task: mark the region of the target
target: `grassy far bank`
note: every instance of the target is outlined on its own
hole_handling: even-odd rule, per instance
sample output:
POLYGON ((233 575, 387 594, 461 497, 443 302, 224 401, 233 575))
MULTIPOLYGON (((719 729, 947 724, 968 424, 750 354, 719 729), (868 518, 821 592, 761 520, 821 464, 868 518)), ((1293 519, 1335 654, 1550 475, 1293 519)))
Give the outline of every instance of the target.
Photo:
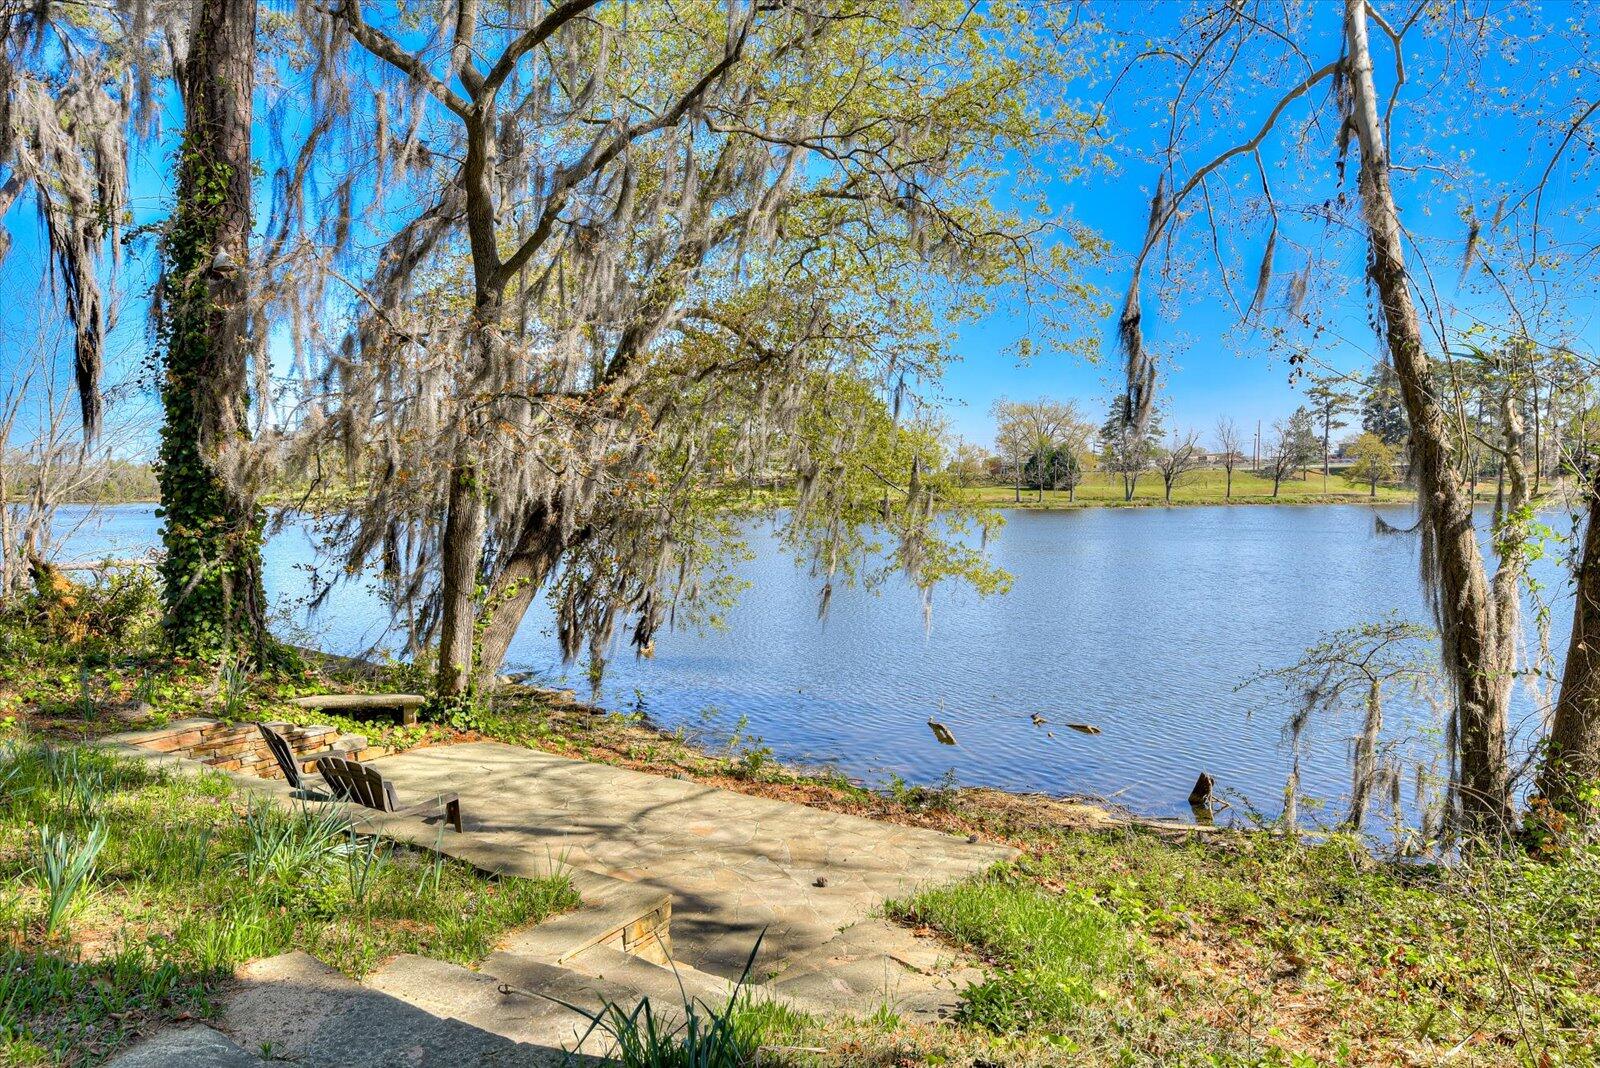
MULTIPOLYGON (((836 774, 787 768, 755 737, 708 749, 643 722, 530 688, 506 685, 462 720, 404 731, 372 723, 363 732, 395 747, 485 737, 848 813, 1005 841, 1024 851, 1020 861, 957 887, 927 887, 887 906, 890 915, 987 960, 990 978, 966 991, 961 1015, 945 1027, 908 1024, 889 1007, 839 1024, 760 1010, 740 1016, 754 1043, 811 1048, 761 1062, 825 1065, 1036 1065, 1587 1064, 1600 1054, 1600 848, 1568 842, 1446 866, 1384 864, 1348 837, 1313 845, 1260 833, 1170 834, 1112 822, 1095 806, 989 790, 855 782, 836 774)), ((20 1061, 96 1060, 127 1029, 209 1011, 214 979, 226 962, 294 947, 363 959, 404 948, 468 962, 502 926, 561 906, 560 889, 487 885, 447 864, 432 902, 415 888, 432 877, 427 861, 399 852, 357 893, 364 849, 345 850, 344 838, 291 822, 282 867, 263 862, 252 822, 262 820, 215 779, 167 780, 93 754, 68 767, 24 740, 4 749, 18 787, 0 785, 0 926, 10 943, 0 984, 0 1035, 20 1061), (43 823, 72 842, 87 841, 98 822, 109 828, 97 869, 54 936, 42 937, 49 901, 40 876, 39 832, 43 823)), ((70 629, 25 605, 0 621, 0 716, 9 731, 60 742, 127 726, 126 721, 204 713, 239 720, 293 717, 285 697, 309 691, 416 688, 408 668, 366 675, 323 663, 259 678, 168 660, 158 651, 148 606, 131 597, 115 627, 91 611, 100 596, 86 596, 70 629)))
MULTIPOLYGON (((1231 498, 1227 496, 1227 476, 1222 469, 1205 468, 1188 473, 1173 485, 1172 504, 1223 504, 1410 503, 1416 496, 1408 486, 1380 485, 1374 498, 1365 483, 1349 480, 1337 469, 1330 473, 1325 488, 1320 469, 1313 470, 1308 476, 1285 479, 1274 499, 1272 478, 1240 468, 1234 471, 1231 498)), ((1015 487, 1004 485, 983 485, 966 491, 977 501, 994 507, 1053 508, 1146 505, 1165 504, 1163 482, 1154 471, 1141 475, 1132 501, 1125 501, 1121 477, 1094 471, 1077 489, 1072 502, 1066 490, 1045 490, 1042 503, 1038 491, 1024 487, 1017 503, 1015 487)))
MULTIPOLYGON (((1278 497, 1273 499, 1271 478, 1240 468, 1234 472, 1231 503, 1273 503, 1288 504, 1364 502, 1399 503, 1414 501, 1414 492, 1407 486, 1380 485, 1374 499, 1365 483, 1348 480, 1339 468, 1331 472, 1325 486, 1319 469, 1284 480, 1278 497)), ((1124 501, 1121 477, 1097 471, 1090 474, 1069 503, 1067 490, 1046 490, 1042 506, 1037 491, 1024 488, 1020 504, 1014 500, 1016 490, 1008 485, 977 485, 966 491, 978 502, 998 507, 1083 507, 1165 503, 1161 477, 1153 470, 1141 475, 1132 502, 1124 501)), ((70 502, 101 504, 152 503, 158 500, 153 479, 126 475, 87 487, 70 502)), ((1187 473, 1174 485, 1173 504, 1227 504, 1225 471, 1207 468, 1187 473)), ((263 494, 263 503, 270 507, 305 508, 315 511, 339 509, 343 491, 333 488, 309 496, 304 488, 280 487, 263 494)), ((789 494, 783 490, 740 488, 728 492, 727 506, 741 511, 755 507, 780 507, 789 503, 789 494)), ((1489 479, 1479 489, 1492 497, 1494 485, 1489 479)), ((135 473, 142 469, 126 464, 135 473)))
MULTIPOLYGON (((1373 495, 1366 483, 1346 478, 1343 467, 1334 467, 1325 482, 1319 468, 1284 479, 1275 498, 1271 477, 1240 467, 1234 472, 1230 497, 1225 472, 1215 467, 1188 472, 1175 484, 1170 503, 1177 505, 1259 504, 1299 505, 1335 503, 1409 504, 1415 500, 1414 490, 1406 485, 1380 484, 1373 495)), ((971 502, 999 508, 1071 508, 1147 506, 1167 504, 1160 475, 1151 469, 1140 476, 1132 500, 1125 500, 1121 477, 1094 470, 1071 496, 1065 489, 1040 491, 1023 487, 1018 501, 1015 487, 1001 484, 972 486, 963 491, 971 502)), ((262 502, 266 507, 329 513, 344 508, 349 496, 361 490, 337 485, 313 492, 304 488, 278 487, 263 494, 262 502)), ((89 487, 73 496, 69 503, 107 505, 157 502, 153 479, 127 475, 89 487)), ((792 503, 792 494, 785 488, 741 486, 727 488, 719 502, 735 513, 786 507, 792 503)), ((1479 482, 1478 499, 1492 502, 1496 488, 1492 476, 1479 482)), ((149 472, 138 465, 123 465, 131 470, 149 472)))

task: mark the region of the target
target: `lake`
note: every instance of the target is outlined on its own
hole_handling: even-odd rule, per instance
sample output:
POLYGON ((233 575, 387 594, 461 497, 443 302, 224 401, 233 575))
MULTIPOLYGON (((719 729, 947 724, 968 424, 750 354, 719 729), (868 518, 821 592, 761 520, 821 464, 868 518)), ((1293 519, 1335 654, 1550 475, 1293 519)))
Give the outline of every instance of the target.
MULTIPOLYGON (((752 583, 720 632, 661 634, 650 661, 619 652, 608 667, 600 698, 615 709, 642 708, 664 728, 683 727, 718 745, 736 730, 788 762, 831 765, 869 781, 936 782, 951 773, 960 784, 1104 796, 1148 815, 1187 815, 1186 795, 1201 770, 1269 817, 1280 811, 1288 756, 1280 733, 1286 709, 1236 685, 1260 668, 1286 665, 1327 632, 1395 612, 1422 622, 1428 620, 1417 576, 1417 537, 1374 533, 1374 511, 1399 527, 1413 522, 1409 509, 1334 505, 1091 509, 1055 512, 1013 511, 988 551, 1016 579, 1010 593, 985 599, 957 586, 937 590, 926 622, 918 594, 901 583, 875 593, 836 589, 826 619, 818 619, 818 582, 781 550, 765 524, 752 522, 753 559, 740 570, 752 583), (949 726, 959 745, 940 746, 926 725, 930 716, 949 726), (1093 723, 1102 733, 1090 737, 1065 728, 1067 722, 1093 723)), ((374 591, 357 582, 340 587, 321 611, 308 617, 302 603, 315 553, 307 530, 293 525, 270 538, 266 582, 275 604, 329 651, 356 654, 385 640, 387 616, 374 591)), ((155 542, 160 523, 149 506, 119 506, 94 516, 68 511, 69 556, 137 553, 155 542)), ((1336 804, 1348 791, 1348 722, 1315 728, 1302 769, 1302 791, 1336 804)), ((527 619, 505 664, 587 691, 582 668, 563 671, 548 612, 540 606, 527 619)), ((1398 693, 1385 702, 1397 744, 1428 747, 1432 710, 1398 693)), ((1553 648, 1564 654, 1571 606, 1555 563, 1546 560, 1539 570, 1554 599, 1553 648)), ((1512 725, 1526 730, 1537 715, 1532 695, 1519 685, 1512 725)))

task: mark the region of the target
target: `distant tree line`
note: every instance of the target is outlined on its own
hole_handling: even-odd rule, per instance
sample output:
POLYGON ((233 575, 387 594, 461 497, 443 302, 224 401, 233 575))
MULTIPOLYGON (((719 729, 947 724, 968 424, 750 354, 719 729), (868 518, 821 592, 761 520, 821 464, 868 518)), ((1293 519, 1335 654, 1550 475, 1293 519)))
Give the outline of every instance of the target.
MULTIPOLYGON (((1046 491, 1066 491, 1070 502, 1089 475, 1096 470, 1121 485, 1124 500, 1132 500, 1143 477, 1159 476, 1166 501, 1191 473, 1208 467, 1224 471, 1224 499, 1232 498, 1234 474, 1243 467, 1272 482, 1275 498, 1286 480, 1309 479, 1312 468, 1320 466, 1325 490, 1335 459, 1344 461, 1343 475, 1376 493, 1379 486, 1403 481, 1408 427, 1391 368, 1381 362, 1364 374, 1313 374, 1306 377, 1305 403, 1286 417, 1256 431, 1248 442, 1234 419, 1220 418, 1208 439, 1194 428, 1166 428, 1159 410, 1140 428, 1130 419, 1125 394, 1111 397, 1098 424, 1084 417, 1080 402, 1043 397, 1022 402, 1001 397, 990 409, 996 427, 992 453, 963 440, 948 450, 947 461, 963 483, 1009 484, 1018 503, 1026 492, 1041 502, 1046 491), (1338 431, 1356 427, 1358 432, 1340 437, 1338 431)), ((1557 422, 1557 413, 1572 405, 1569 398, 1559 405, 1548 396, 1539 399, 1551 444, 1549 472, 1555 470, 1564 451, 1554 443, 1560 434, 1593 433, 1572 418, 1557 422)))
MULTIPOLYGON (((56 502, 66 504, 119 504, 157 501, 159 492, 155 473, 150 464, 121 460, 102 460, 86 466, 80 477, 53 493, 56 502)), ((41 467, 36 461, 14 458, 4 464, 7 471, 7 483, 4 488, 4 503, 16 504, 32 498, 41 488, 41 467)))
MULTIPOLYGON (((1379 486, 1406 484, 1409 425, 1393 368, 1381 360, 1364 373, 1317 372, 1304 376, 1306 404, 1252 435, 1248 451, 1243 433, 1231 417, 1219 419, 1208 440, 1190 428, 1165 429, 1159 409, 1141 429, 1129 420, 1125 394, 1111 398, 1098 425, 1083 418, 1079 401, 1044 398, 1018 402, 1003 397, 990 408, 996 426, 993 453, 965 441, 949 452, 948 461, 967 485, 984 481, 1011 486, 1015 502, 1028 492, 1041 502, 1046 491, 1066 491, 1070 502, 1093 471, 1120 482, 1124 501, 1133 499, 1142 477, 1160 476, 1166 501, 1190 473, 1209 467, 1224 470, 1224 500, 1233 497, 1233 474, 1242 467, 1271 482, 1275 498, 1286 480, 1308 480, 1312 469, 1319 466, 1325 491, 1335 460, 1343 463, 1343 475, 1376 496, 1379 486)), ((1514 394, 1530 439, 1529 476, 1535 493, 1552 479, 1588 476, 1586 465, 1600 439, 1600 417, 1591 383, 1574 356, 1562 352, 1547 357, 1547 370, 1514 394)), ((1472 494, 1487 493, 1504 479, 1501 453, 1482 444, 1491 439, 1504 386, 1496 381, 1494 355, 1466 353, 1461 360, 1463 385, 1452 413, 1461 473, 1472 494)))

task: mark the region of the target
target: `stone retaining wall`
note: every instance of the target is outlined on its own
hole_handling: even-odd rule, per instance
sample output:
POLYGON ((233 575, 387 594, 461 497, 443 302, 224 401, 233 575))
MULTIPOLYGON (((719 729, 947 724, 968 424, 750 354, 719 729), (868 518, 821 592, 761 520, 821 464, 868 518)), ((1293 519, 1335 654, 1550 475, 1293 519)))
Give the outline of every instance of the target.
MULTIPOLYGON (((224 771, 241 771, 268 778, 282 779, 283 775, 255 723, 231 724, 211 719, 191 719, 175 722, 163 728, 120 736, 119 740, 156 752, 199 761, 224 771)), ((326 725, 295 725, 269 721, 266 725, 284 736, 305 773, 313 772, 315 761, 323 756, 338 756, 357 761, 374 759, 390 754, 387 748, 369 745, 364 735, 341 735, 335 727, 326 725)))
POLYGON ((670 965, 672 956, 670 928, 671 918, 671 901, 669 897, 660 906, 630 923, 620 931, 599 943, 659 965, 670 965))

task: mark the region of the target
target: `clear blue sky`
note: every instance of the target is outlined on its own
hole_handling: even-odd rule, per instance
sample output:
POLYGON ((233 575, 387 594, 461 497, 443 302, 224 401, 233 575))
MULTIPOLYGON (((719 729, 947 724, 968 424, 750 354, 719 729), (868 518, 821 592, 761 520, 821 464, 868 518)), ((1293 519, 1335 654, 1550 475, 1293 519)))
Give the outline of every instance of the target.
MULTIPOLYGON (((1476 274, 1461 282, 1459 267, 1468 227, 1460 212, 1469 203, 1483 220, 1533 187, 1554 152, 1558 137, 1502 110, 1515 101, 1536 97, 1553 124, 1566 122, 1574 96, 1596 97, 1596 72, 1582 51, 1587 33, 1600 30, 1600 9, 1556 1, 1528 13, 1504 2, 1484 5, 1501 23, 1500 45, 1478 67, 1447 76, 1441 40, 1414 27, 1405 40, 1407 75, 1393 119, 1396 190, 1405 222, 1415 237, 1411 265, 1428 264, 1452 331, 1468 329, 1474 319, 1504 321, 1504 309, 1476 274)), ((1004 351, 1027 327, 1010 313, 962 330, 957 348, 964 359, 948 372, 946 414, 959 434, 986 445, 993 435, 988 409, 996 398, 1073 397, 1097 422, 1108 394, 1122 385, 1114 322, 1144 228, 1178 65, 1157 58, 1135 66, 1108 98, 1104 83, 1121 65, 1076 90, 1088 105, 1107 99, 1115 166, 1051 188, 1051 204, 1093 227, 1112 244, 1112 255, 1093 276, 1114 309, 1104 322, 1083 324, 1102 354, 1098 364, 1074 358, 1037 358, 1021 366, 1004 351)), ((1204 217, 1198 215, 1184 225, 1177 253, 1189 259, 1188 289, 1163 303, 1151 297, 1154 272, 1145 272, 1145 337, 1161 359, 1168 426, 1199 429, 1208 439, 1218 416, 1232 417, 1248 435, 1259 418, 1267 427, 1303 402, 1302 383, 1292 386, 1289 362, 1259 331, 1242 327, 1237 308, 1224 296, 1204 217)), ((1289 276, 1316 255, 1311 294, 1324 328, 1309 348, 1322 369, 1361 373, 1379 351, 1363 286, 1364 250, 1356 232, 1294 214, 1353 188, 1353 169, 1342 185, 1334 168, 1334 130, 1326 123, 1306 133, 1303 154, 1293 147, 1309 114, 1328 114, 1327 82, 1284 114, 1261 150, 1283 218, 1268 308, 1284 305, 1289 276)), ((1213 187, 1223 263, 1232 275, 1237 300, 1248 305, 1265 242, 1256 171, 1247 157, 1230 164, 1213 187), (1230 187, 1237 193, 1228 200, 1247 221, 1233 226, 1221 195, 1230 187)), ((1308 69, 1290 62, 1265 87, 1245 72, 1203 117, 1210 135, 1190 136, 1177 179, 1255 132, 1281 94, 1308 69)), ((1096 6, 1130 54, 1170 38, 1181 4, 1096 6)), ((1543 208, 1547 225, 1563 210, 1595 202, 1595 186, 1582 145, 1573 145, 1552 173, 1543 208)), ((1311 5, 1311 23, 1300 38, 1310 63, 1318 66, 1339 56, 1339 4, 1311 5)), ((1561 325, 1549 329, 1592 350, 1597 337, 1593 281, 1573 285, 1561 325)), ((1379 95, 1393 84, 1389 42, 1373 28, 1379 95)), ((1413 5, 1377 4, 1395 22, 1413 5)), ((1283 314, 1268 314, 1269 325, 1283 325, 1283 314)))
MULTIPOLYGON (((1147 273, 1146 337, 1162 360, 1168 425, 1210 431, 1218 416, 1232 416, 1248 434, 1258 419, 1269 425, 1302 402, 1286 360, 1257 332, 1238 329, 1238 313, 1224 297, 1202 220, 1190 218, 1177 251, 1192 262, 1178 273, 1192 285, 1169 303, 1155 299, 1155 274, 1147 273)), ((1455 267, 1465 230, 1457 209, 1470 201, 1486 216, 1501 193, 1527 187, 1545 165, 1554 141, 1479 115, 1450 113, 1451 85, 1438 79, 1438 43, 1415 31, 1407 49, 1408 83, 1396 116, 1396 162, 1422 162, 1411 148, 1415 127, 1427 121, 1434 155, 1472 172, 1465 182, 1419 174, 1399 183, 1407 220, 1441 277, 1435 280, 1449 301, 1456 291, 1455 267)), ((999 395, 1074 397, 1097 422, 1108 395, 1121 384, 1113 317, 1079 324, 1084 335, 1100 340, 1100 361, 1043 354, 1020 366, 1007 350, 1030 328, 1026 317, 1009 307, 988 321, 962 327, 943 391, 945 413, 957 433, 987 446, 993 433, 988 408, 999 395)), ((1174 64, 1143 63, 1122 81, 1108 108, 1116 166, 1049 186, 1052 208, 1087 224, 1111 242, 1112 254, 1091 276, 1114 309, 1128 280, 1128 258, 1142 237, 1174 64)), ((1369 367, 1375 344, 1367 319, 1359 243, 1337 228, 1302 218, 1284 220, 1272 300, 1281 303, 1286 279, 1314 253, 1320 257, 1313 297, 1328 328, 1312 348, 1319 362, 1344 371, 1369 367)), ((0 278, 0 360, 15 361, 39 302, 48 298, 32 205, 24 200, 4 220, 17 240, 0 278)), ((1312 205, 1336 193, 1331 130, 1312 131, 1305 157, 1284 149, 1312 108, 1287 111, 1279 133, 1262 149, 1282 210, 1312 205)), ((1248 303, 1263 240, 1253 168, 1242 160, 1220 177, 1214 193, 1247 218, 1241 226, 1223 222, 1223 256, 1242 301, 1248 303)), ((151 281, 148 253, 130 258, 120 278, 125 318, 111 339, 111 382, 129 375, 149 349, 142 301, 151 281)), ((1191 168, 1256 126, 1279 91, 1254 85, 1234 91, 1215 116, 1213 132, 1182 157, 1191 168)), ((136 222, 154 222, 165 214, 170 143, 145 146, 133 174, 136 222)), ((1100 5, 1132 52, 1171 29, 1177 6, 1142 7, 1100 5)), ((1550 49, 1560 67, 1560 39, 1523 50, 1515 64, 1493 60, 1479 75, 1483 84, 1503 83, 1523 94, 1546 74, 1538 48, 1550 49)), ((1594 195, 1586 174, 1572 161, 1558 168, 1546 212, 1594 195)), ((1338 55, 1336 5, 1312 8, 1317 25, 1306 52, 1318 65, 1338 55)), ((1540 17, 1556 25, 1566 18, 1594 19, 1586 9, 1553 3, 1540 17)), ((1104 99, 1106 75, 1072 88, 1086 104, 1104 99)), ((1590 338, 1590 303, 1578 302, 1571 331, 1590 338)), ((1378 40, 1380 92, 1388 92, 1387 43, 1378 40)), ((131 453, 149 448, 150 439, 132 436, 123 444, 131 453)), ((1308 99, 1318 106, 1326 101, 1326 84, 1308 99)), ((1292 80, 1293 70, 1283 70, 1278 87, 1292 80)), ((1552 92, 1553 107, 1567 98, 1552 92)))

